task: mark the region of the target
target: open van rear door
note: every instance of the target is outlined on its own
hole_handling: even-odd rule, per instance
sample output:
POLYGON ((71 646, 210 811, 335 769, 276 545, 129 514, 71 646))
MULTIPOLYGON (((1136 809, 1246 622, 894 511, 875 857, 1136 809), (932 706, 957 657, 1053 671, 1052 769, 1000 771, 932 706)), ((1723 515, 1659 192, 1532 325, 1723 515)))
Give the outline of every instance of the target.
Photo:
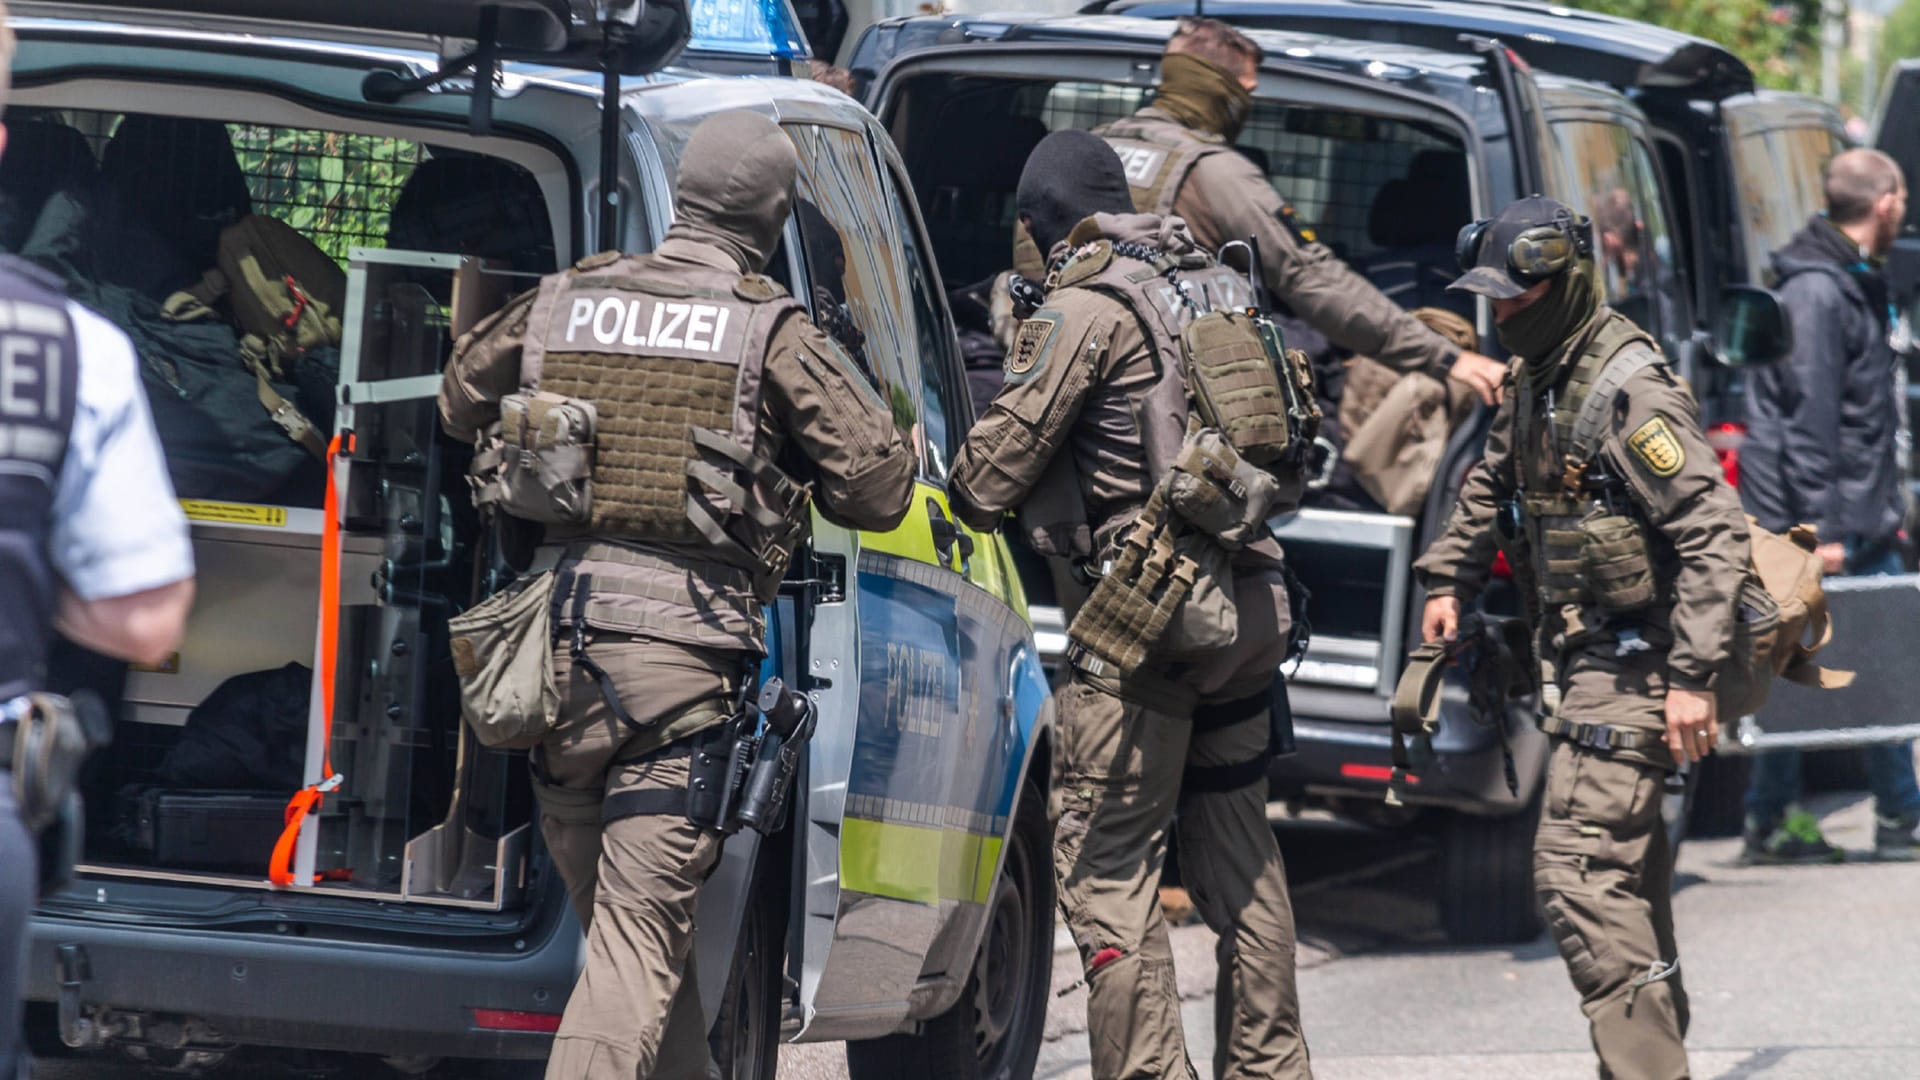
POLYGON ((546 64, 600 70, 610 58, 622 74, 648 74, 666 65, 686 47, 692 30, 685 0, 617 0, 609 4, 585 0, 224 0, 64 0, 56 4, 16 4, 15 13, 72 16, 82 13, 136 22, 163 14, 176 26, 180 16, 267 23, 276 36, 298 36, 302 26, 327 29, 329 37, 369 34, 413 36, 442 41, 471 42, 503 59, 536 59, 546 64))

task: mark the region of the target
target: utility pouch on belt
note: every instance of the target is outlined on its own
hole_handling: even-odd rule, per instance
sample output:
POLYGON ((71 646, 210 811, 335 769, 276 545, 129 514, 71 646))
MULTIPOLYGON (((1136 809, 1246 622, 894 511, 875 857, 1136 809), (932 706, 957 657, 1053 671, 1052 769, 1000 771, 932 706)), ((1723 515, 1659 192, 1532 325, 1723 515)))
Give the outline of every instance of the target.
POLYGON ((29 831, 38 834, 61 819, 70 801, 78 798, 77 779, 80 768, 90 753, 111 743, 112 727, 99 696, 83 691, 72 699, 52 694, 32 693, 0 706, 0 732, 12 737, 0 740, 0 751, 8 755, 13 794, 20 815, 29 831))
POLYGON ((743 705, 733 716, 693 737, 690 762, 685 817, 693 824, 730 833, 737 830, 737 799, 741 784, 750 764, 750 742, 744 733, 750 718, 743 705))
POLYGON ((1168 502, 1181 517, 1234 551, 1260 537, 1280 486, 1273 476, 1242 459, 1219 429, 1203 428, 1188 437, 1169 474, 1168 502))
POLYGON ((1647 608, 1656 596, 1654 569, 1644 531, 1634 518, 1597 509, 1581 520, 1581 565, 1592 601, 1608 614, 1625 614, 1647 608))
POLYGON ((545 392, 523 392, 508 395, 501 400, 501 421, 487 430, 473 459, 470 474, 476 508, 496 508, 519 519, 552 524, 582 524, 590 519, 597 412, 592 402, 545 392))
POLYGON ((514 582, 467 611, 449 620, 450 648, 460 687, 462 714, 482 745, 498 749, 526 749, 537 745, 555 726, 558 715, 558 693, 554 682, 552 648, 556 574, 550 570, 514 582))

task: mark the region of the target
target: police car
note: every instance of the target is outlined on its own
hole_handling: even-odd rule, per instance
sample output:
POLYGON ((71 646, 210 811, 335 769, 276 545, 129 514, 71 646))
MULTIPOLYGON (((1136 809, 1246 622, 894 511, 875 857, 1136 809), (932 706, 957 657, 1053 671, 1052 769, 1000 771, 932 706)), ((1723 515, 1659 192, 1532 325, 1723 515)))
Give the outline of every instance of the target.
POLYGON ((464 481, 465 450, 440 434, 432 403, 452 336, 543 274, 605 247, 648 251, 669 225, 677 156, 698 121, 719 110, 749 108, 779 121, 799 149, 801 214, 769 269, 833 331, 916 444, 922 468, 913 512, 896 532, 861 535, 818 521, 773 613, 768 670, 811 694, 820 719, 785 832, 734 835, 703 901, 695 960, 718 1059, 730 1080, 773 1076, 777 1041, 849 1041, 854 1076, 899 1077, 939 1060, 971 1077, 1028 1076, 1041 1041, 1052 951, 1053 887, 1045 809, 1053 711, 1007 545, 952 520, 943 484, 971 413, 944 294, 906 170, 884 131, 849 98, 789 74, 807 51, 788 4, 589 3, 565 0, 127 0, 12 6, 20 42, 7 121, 15 136, 0 172, 0 243, 53 269, 134 336, 177 488, 193 523, 201 598, 178 656, 133 673, 67 651, 54 678, 123 698, 114 742, 87 778, 89 831, 71 885, 48 898, 32 924, 29 1019, 39 1052, 114 1053, 172 1068, 202 1070, 268 1047, 353 1055, 352 1075, 472 1071, 455 1060, 488 1058, 536 1076, 580 965, 581 934, 539 840, 522 759, 480 748, 461 723, 447 653, 446 619, 504 580, 495 538, 479 530, 464 481), (287 290, 341 320, 338 343, 251 371, 232 327, 161 306, 214 265, 221 235, 252 214, 275 217, 337 261, 287 290), (316 458, 283 422, 298 412, 329 449, 316 458))

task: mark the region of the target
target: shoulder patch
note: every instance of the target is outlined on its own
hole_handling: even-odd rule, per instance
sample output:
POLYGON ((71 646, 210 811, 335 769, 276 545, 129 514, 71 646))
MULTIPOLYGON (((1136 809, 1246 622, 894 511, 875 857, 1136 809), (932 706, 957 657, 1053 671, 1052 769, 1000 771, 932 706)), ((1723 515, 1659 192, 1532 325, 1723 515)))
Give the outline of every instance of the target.
POLYGON ((1063 320, 1063 314, 1056 309, 1042 308, 1021 323, 1007 355, 1004 367, 1006 380, 1011 383, 1024 382, 1042 369, 1053 344, 1058 329, 1063 320))
POLYGON ((1067 288, 1088 280, 1102 272, 1113 261, 1112 243, 1103 239, 1076 250, 1060 270, 1055 288, 1067 288))
POLYGON ((1627 446, 1655 477, 1669 478, 1677 474, 1685 463, 1685 451, 1663 416, 1655 416, 1636 428, 1627 438, 1627 446))
POLYGON ((733 287, 734 293, 742 299, 754 302, 766 302, 785 295, 786 291, 779 283, 764 275, 750 274, 738 278, 733 287))

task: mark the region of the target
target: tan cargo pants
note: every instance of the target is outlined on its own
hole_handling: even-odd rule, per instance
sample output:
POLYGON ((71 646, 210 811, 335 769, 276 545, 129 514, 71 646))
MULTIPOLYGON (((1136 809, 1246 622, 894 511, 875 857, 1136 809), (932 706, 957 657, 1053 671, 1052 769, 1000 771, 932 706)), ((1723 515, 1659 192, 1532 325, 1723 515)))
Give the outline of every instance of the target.
MULTIPOLYGON (((677 815, 635 816, 601 824, 601 802, 608 792, 655 789, 686 790, 689 759, 677 746, 624 762, 622 751, 633 736, 614 716, 594 679, 574 667, 563 647, 556 647, 555 671, 563 721, 554 735, 536 751, 549 783, 534 785, 541 804, 541 829, 587 936, 584 966, 567 1005, 546 1070, 547 1080, 720 1080, 709 1047, 690 957, 699 891, 718 862, 722 837, 677 815)), ((734 655, 611 634, 591 636, 588 655, 607 672, 634 719, 642 723, 679 724, 704 711, 716 719, 732 706, 741 664, 734 655)))
MULTIPOLYGON (((1535 882, 1554 936, 1586 1013, 1602 1076, 1630 1080, 1684 1080, 1689 1074, 1684 1038, 1689 1022, 1688 1000, 1678 967, 1671 903, 1673 858, 1660 811, 1667 769, 1556 739, 1550 760, 1543 811, 1535 842, 1535 882)), ((1665 653, 1657 650, 1615 659, 1608 648, 1573 657, 1561 679, 1563 698, 1558 715, 1572 721, 1664 730, 1665 653)))
POLYGON ((1207 924, 1219 935, 1214 1075, 1222 1080, 1311 1077, 1295 982, 1295 932, 1280 852, 1267 819, 1265 771, 1229 791, 1181 791, 1188 769, 1231 766, 1263 757, 1269 740, 1266 698, 1281 658, 1289 622, 1275 554, 1244 552, 1235 565, 1240 629, 1236 644, 1171 682, 1151 678, 1122 684, 1076 672, 1058 700, 1059 737, 1052 810, 1056 824, 1055 857, 1061 905, 1087 971, 1092 1072, 1096 1080, 1196 1077, 1187 1055, 1168 932, 1156 895, 1171 830, 1179 846, 1183 880, 1207 924), (1238 717, 1195 731, 1195 700, 1203 717, 1238 717))

